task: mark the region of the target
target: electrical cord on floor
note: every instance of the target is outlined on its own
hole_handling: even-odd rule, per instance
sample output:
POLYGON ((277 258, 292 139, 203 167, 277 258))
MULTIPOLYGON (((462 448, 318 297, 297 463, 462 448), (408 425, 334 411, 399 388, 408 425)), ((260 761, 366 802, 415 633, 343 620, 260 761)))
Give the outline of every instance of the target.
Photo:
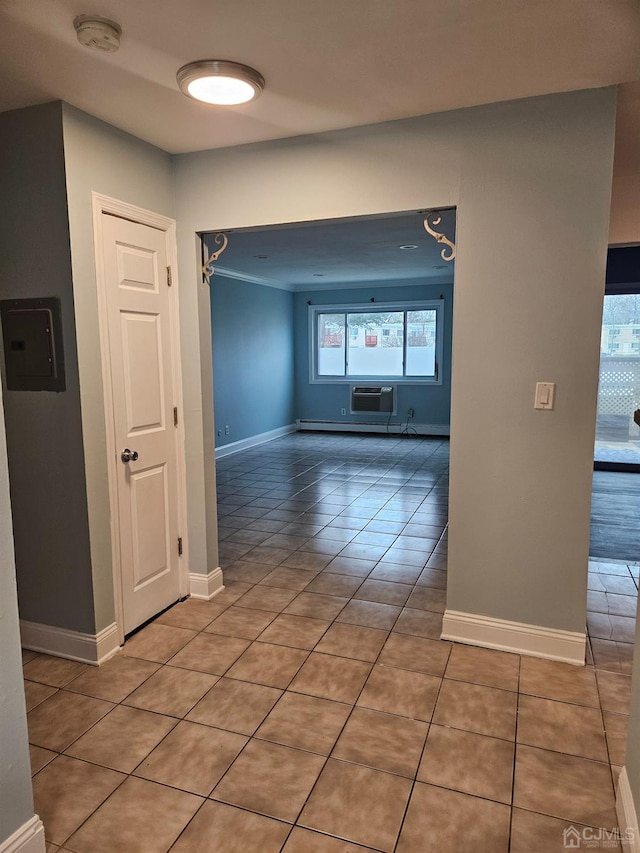
POLYGON ((407 419, 404 427, 400 433, 401 435, 412 436, 416 436, 418 435, 417 431, 414 427, 410 427, 409 424, 415 415, 414 408, 409 408, 407 415, 407 419))

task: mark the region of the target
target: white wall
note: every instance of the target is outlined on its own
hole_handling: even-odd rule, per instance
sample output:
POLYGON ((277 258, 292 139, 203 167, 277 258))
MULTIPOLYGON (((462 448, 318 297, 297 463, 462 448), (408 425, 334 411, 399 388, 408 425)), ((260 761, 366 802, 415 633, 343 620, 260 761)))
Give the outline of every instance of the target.
POLYGON ((611 245, 640 244, 640 175, 619 175, 613 179, 610 231, 609 241, 611 245))
MULTIPOLYGON (((194 232, 454 205, 458 206, 458 249, 455 287, 451 440, 451 516, 448 608, 571 631, 584 631, 590 494, 601 310, 607 240, 615 111, 615 91, 604 89, 530 99, 332 133, 175 157, 180 270, 185 324, 194 325, 197 311, 203 324, 208 301, 199 280, 194 232), (534 385, 538 380, 557 382, 557 404, 553 413, 533 410, 534 385)), ((206 465, 206 487, 212 488, 214 473, 209 448, 213 446, 213 426, 209 403, 203 407, 198 387, 186 388, 192 421, 191 471, 206 465)), ((194 360, 205 337, 192 341, 188 359, 194 360)))

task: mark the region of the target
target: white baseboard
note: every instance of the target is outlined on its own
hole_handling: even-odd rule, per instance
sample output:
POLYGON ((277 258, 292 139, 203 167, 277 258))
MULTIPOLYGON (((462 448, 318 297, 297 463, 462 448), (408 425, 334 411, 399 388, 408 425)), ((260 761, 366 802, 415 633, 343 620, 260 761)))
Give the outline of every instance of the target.
POLYGON ((216 448, 215 452, 216 460, 241 451, 266 443, 298 430, 296 424, 290 424, 279 428, 265 432, 216 448))
POLYGON ((0 853, 45 853, 45 840, 44 827, 40 818, 35 814, 31 819, 24 824, 8 838, 4 842, 0 842, 0 853))
POLYGON ((443 619, 442 639, 570 663, 581 666, 585 664, 586 634, 509 621, 480 615, 450 610, 446 610, 443 619))
POLYGON ((224 589, 223 573, 219 566, 207 575, 192 573, 189 574, 189 587, 190 597, 198 599, 211 600, 220 592, 224 589))
POLYGON ((89 634, 47 625, 20 620, 20 630, 22 647, 27 649, 94 665, 99 665, 115 654, 120 645, 120 632, 115 622, 96 634, 89 634))
MULTIPOLYGON (((335 421, 315 420, 297 420, 297 427, 298 431, 319 431, 379 433, 393 435, 400 435, 405 428, 405 422, 399 423, 395 419, 387 428, 386 417, 384 421, 376 422, 335 421)), ((450 432, 449 424, 424 424, 410 423, 409 428, 410 434, 441 436, 448 437, 450 432)))
POLYGON ((626 768, 623 766, 619 775, 616 794, 616 810, 621 838, 624 842, 623 847, 626 853, 640 853, 640 832, 637 814, 630 786, 626 768))

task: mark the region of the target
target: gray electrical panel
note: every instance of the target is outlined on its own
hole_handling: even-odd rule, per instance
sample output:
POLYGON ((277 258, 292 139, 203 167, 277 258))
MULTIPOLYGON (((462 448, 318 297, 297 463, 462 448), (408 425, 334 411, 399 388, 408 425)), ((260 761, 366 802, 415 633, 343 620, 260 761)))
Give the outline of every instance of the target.
POLYGON ((54 297, 7 300, 0 301, 0 316, 2 324, 6 382, 7 390, 28 391, 65 391, 65 382, 60 300, 54 297))

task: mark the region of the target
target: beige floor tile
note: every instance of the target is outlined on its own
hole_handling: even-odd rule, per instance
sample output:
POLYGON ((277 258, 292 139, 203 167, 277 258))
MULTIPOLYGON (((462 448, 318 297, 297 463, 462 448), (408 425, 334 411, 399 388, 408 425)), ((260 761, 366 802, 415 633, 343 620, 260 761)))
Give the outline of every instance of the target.
POLYGON ((517 749, 513 806, 584 824, 611 828, 617 824, 611 774, 607 764, 518 744, 517 749))
POLYGON ((393 563, 379 563, 369 576, 370 580, 381 580, 414 585, 423 570, 419 567, 413 566, 409 566, 393 563))
POLYGON ((184 628, 196 631, 201 631, 213 620, 223 612, 226 606, 219 603, 215 600, 206 601, 189 598, 183 602, 179 602, 159 616, 155 623, 184 628))
POLYGON ((626 675, 601 671, 596 671, 596 675, 600 699, 600 703, 603 710, 612 711, 618 713, 629 714, 631 695, 631 678, 626 675))
POLYGON ((29 746, 31 770, 32 777, 56 757, 58 753, 30 744, 29 746))
POLYGON ((606 710, 603 714, 609 760, 611 764, 618 765, 623 765, 625 761, 628 725, 628 716, 607 711, 606 710))
POLYGON ((167 734, 177 724, 174 718, 123 706, 117 706, 66 750, 67 755, 126 773, 131 773, 135 768, 167 734))
POLYGON ((462 645, 455 643, 453 647, 446 672, 447 678, 479 684, 508 690, 517 691, 518 686, 520 663, 520 656, 505 652, 462 645))
POLYGON ((283 589, 272 587, 267 587, 260 585, 253 588, 244 594, 237 602, 237 606, 277 613, 282 612, 298 594, 296 590, 283 589))
POLYGON ((63 687, 80 674, 93 668, 88 665, 74 661, 42 654, 34 657, 23 667, 24 677, 29 680, 54 687, 63 687))
MULTIPOLYGON (((349 557, 336 556, 328 565, 324 571, 337 574, 343 574, 363 578, 370 574, 376 565, 376 561, 349 557)), ((339 531, 335 527, 334 532, 339 531)))
POLYGON ((58 688, 36 682, 25 680, 24 683, 26 710, 30 711, 46 699, 56 693, 58 688))
POLYGON ((226 582, 224 589, 216 594, 211 603, 217 606, 229 606, 235 603, 253 588, 253 584, 239 581, 226 582))
POLYGON ((399 606, 403 606, 407 601, 412 590, 412 586, 408 584, 399 583, 383 580, 367 578, 358 589, 354 596, 354 600, 364 600, 399 606))
POLYGON ((160 663, 164 663, 196 636, 196 632, 188 629, 155 623, 151 623, 125 642, 121 654, 160 663))
POLYGON ((308 656, 308 651, 262 642, 253 642, 226 674, 231 678, 283 689, 287 687, 308 656))
POLYGON ((292 823, 304 804, 325 762, 325 757, 265 741, 251 740, 213 792, 211 798, 292 823))
POLYGON ((427 723, 363 708, 355 708, 344 729, 332 753, 332 757, 345 760, 414 779, 429 727, 427 723))
POLYGON ((385 666, 375 665, 357 702, 358 706, 423 721, 430 721, 442 679, 426 674, 385 666))
POLYGON ((29 742, 42 747, 61 752, 113 708, 113 704, 89 697, 60 690, 27 714, 29 733, 29 742))
POLYGON ((523 656, 521 661, 520 692, 541 697, 599 708, 599 701, 594 670, 588 667, 580 667, 558 662, 523 656))
POLYGON ((519 699, 517 741, 529 745, 601 761, 607 761, 607 750, 603 728, 601 712, 597 709, 525 695, 521 695, 519 699))
POLYGON ((416 671, 438 676, 443 676, 450 654, 452 644, 446 641, 426 639, 408 635, 392 633, 386 642, 378 659, 378 663, 383 665, 416 671))
POLYGON ((65 756, 58 756, 55 760, 42 769, 33 779, 35 810, 44 823, 46 839, 62 845, 78 827, 115 789, 126 777, 120 773, 65 756))
POLYGON ((451 728, 431 725, 417 777, 422 782, 509 804, 511 800, 515 748, 512 742, 451 728))
POLYGON ((27 649, 21 649, 22 664, 24 665, 38 656, 38 653, 27 649))
POLYGON ((172 848, 172 853, 279 853, 290 829, 289 824, 233 807, 221 802, 206 801, 172 848))
POLYGON ((343 609, 350 599, 339 596, 332 596, 314 593, 302 592, 286 608, 285 613, 301 616, 312 617, 329 620, 334 619, 343 609))
POLYGON ((206 633, 211 633, 248 640, 255 640, 260 634, 273 620, 275 614, 269 612, 234 606, 230 607, 204 629, 206 633))
POLYGON ((391 630, 401 611, 401 607, 375 602, 351 600, 337 618, 337 622, 357 625, 385 630, 391 630))
POLYGON ((272 688, 226 678, 222 678, 202 699, 187 716, 188 720, 220 728, 237 733, 249 735, 253 734, 281 696, 283 691, 272 688))
POLYGON ((312 652, 289 687, 292 691, 340 702, 354 703, 371 669, 371 665, 364 662, 312 652))
POLYGON ((429 587, 424 584, 415 588, 407 602, 409 608, 435 612, 444 613, 446 606, 446 591, 429 587))
POLYGON ((246 737, 233 733, 190 722, 182 721, 145 759, 137 768, 134 775, 196 794, 207 796, 219 781, 248 741, 246 737))
POLYGON ((201 633, 189 642, 184 648, 170 659, 171 666, 218 675, 223 675, 230 667, 250 645, 250 641, 233 637, 226 637, 213 634, 201 633))
POLYGON ((306 589, 306 591, 315 593, 341 597, 347 597, 351 596, 355 593, 362 583, 362 579, 357 577, 335 574, 327 572, 323 572, 316 576, 306 589))
POLYGON ((291 567, 307 571, 314 571, 319 572, 323 570, 332 559, 331 555, 316 553, 312 553, 305 551, 295 551, 282 563, 282 567, 291 567))
POLYGON ((319 833, 296 826, 291 833, 281 853, 370 853, 370 849, 319 833))
POLYGON ((422 586, 422 585, 442 590, 446 590, 447 586, 447 571, 439 569, 426 567, 421 573, 417 582, 418 586, 422 586))
POLYGON ((157 663, 118 654, 98 667, 92 667, 69 683, 65 689, 113 702, 120 702, 158 670, 161 665, 157 663))
MULTIPOLYGON (((567 836, 563 835, 565 831, 570 831, 572 827, 580 834, 585 829, 582 825, 536 813, 514 808, 512 817, 511 840, 510 853, 530 853, 534 851, 544 851, 544 853, 566 853, 568 848, 567 843, 575 836, 572 832, 567 836)), ((606 853, 620 853, 620 847, 616 845, 610 846, 607 842, 606 853)), ((585 837, 591 841, 596 837, 595 828, 590 828, 590 833, 585 837)), ((584 849, 582 843, 580 847, 584 849)))
POLYGON ((468 683, 449 680, 444 678, 433 717, 434 723, 513 741, 515 735, 517 693, 468 683))
POLYGON ((203 802, 200 797, 140 779, 129 777, 69 840, 70 849, 79 853, 113 853, 117 851, 143 851, 147 853, 165 853, 170 847, 203 802))
POLYGON ((411 789, 411 782, 407 779, 370 768, 331 759, 327 763, 298 821, 299 825, 389 853, 393 851, 411 789))
POLYGON ((226 568, 224 572, 225 581, 228 580, 246 582, 252 584, 256 584, 272 571, 273 567, 247 561, 241 559, 236 561, 226 568))
POLYGON ((317 645, 316 651, 329 654, 366 661, 374 662, 378 656, 388 636, 388 632, 376 629, 346 624, 333 624, 317 645))
POLYGON ((509 842, 509 826, 510 810, 507 805, 418 782, 415 786, 397 847, 397 853, 425 853, 432 850, 441 853, 459 853, 466 850, 475 853, 507 853, 509 842))
POLYGON ((442 614, 405 607, 399 617, 393 629, 395 632, 433 639, 440 639, 442 632, 442 614))
POLYGON ((260 641, 294 648, 312 650, 331 624, 328 620, 285 614, 281 614, 265 629, 259 637, 260 641))
POLYGON ((124 700, 124 704, 145 710, 177 717, 184 717, 217 681, 219 677, 206 673, 191 671, 169 666, 164 666, 124 700))
POLYGON ((260 582, 260 586, 265 586, 274 587, 298 591, 304 590, 311 582, 319 570, 308 570, 291 567, 287 567, 283 565, 273 570, 260 582))
POLYGON ((325 755, 330 753, 352 709, 350 705, 286 691, 257 731, 255 736, 261 739, 325 755))

